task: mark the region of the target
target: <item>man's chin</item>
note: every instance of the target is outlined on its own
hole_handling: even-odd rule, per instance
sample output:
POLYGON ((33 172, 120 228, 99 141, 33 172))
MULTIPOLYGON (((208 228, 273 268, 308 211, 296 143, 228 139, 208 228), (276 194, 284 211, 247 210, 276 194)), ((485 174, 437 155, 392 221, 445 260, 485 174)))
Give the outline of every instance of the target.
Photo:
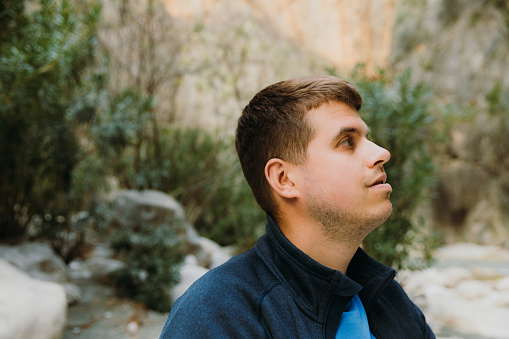
POLYGON ((379 214, 375 217, 374 218, 374 223, 373 221, 374 226, 373 229, 375 229, 381 225, 386 221, 389 219, 392 214, 393 211, 392 204, 389 200, 388 202, 388 206, 381 210, 379 214))

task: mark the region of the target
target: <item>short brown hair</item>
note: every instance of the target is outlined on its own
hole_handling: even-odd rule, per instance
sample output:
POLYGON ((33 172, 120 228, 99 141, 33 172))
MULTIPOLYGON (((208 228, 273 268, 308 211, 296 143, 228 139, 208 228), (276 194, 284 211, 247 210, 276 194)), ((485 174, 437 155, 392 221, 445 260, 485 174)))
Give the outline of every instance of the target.
POLYGON ((279 82, 269 86, 257 93, 244 109, 238 121, 235 144, 244 175, 258 203, 264 211, 276 217, 278 213, 276 203, 270 186, 265 177, 265 165, 271 158, 279 158, 294 164, 301 164, 307 157, 307 148, 315 133, 305 118, 307 112, 331 101, 337 101, 347 103, 359 111, 362 104, 362 98, 354 86, 349 82, 333 76, 306 76, 279 82))

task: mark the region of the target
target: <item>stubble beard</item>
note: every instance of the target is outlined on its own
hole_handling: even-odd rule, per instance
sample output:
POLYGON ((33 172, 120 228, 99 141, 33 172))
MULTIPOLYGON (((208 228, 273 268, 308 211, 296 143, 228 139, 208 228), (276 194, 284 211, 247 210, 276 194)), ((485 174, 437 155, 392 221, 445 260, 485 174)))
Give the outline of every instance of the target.
POLYGON ((322 231, 325 237, 334 242, 339 243, 346 243, 351 245, 355 243, 360 243, 368 234, 379 226, 389 218, 392 213, 392 207, 385 209, 373 214, 367 213, 354 213, 347 211, 340 210, 328 203, 323 201, 323 198, 311 197, 308 209, 310 216, 322 226, 322 231))

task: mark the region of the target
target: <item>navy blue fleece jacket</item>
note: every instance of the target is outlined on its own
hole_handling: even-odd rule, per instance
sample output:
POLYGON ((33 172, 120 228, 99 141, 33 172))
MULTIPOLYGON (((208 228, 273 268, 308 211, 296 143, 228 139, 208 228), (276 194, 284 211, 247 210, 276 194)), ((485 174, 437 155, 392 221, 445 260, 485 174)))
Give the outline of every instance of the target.
POLYGON ((262 236, 253 249, 230 260, 221 266, 210 271, 197 281, 175 302, 159 339, 176 338, 330 338, 335 334, 341 314, 335 306, 337 301, 358 294, 366 310, 371 331, 377 339, 390 338, 435 338, 422 313, 394 279, 396 271, 374 260, 359 248, 349 265, 346 276, 340 272, 321 265, 294 246, 281 232, 273 219, 269 215, 266 235, 262 236))

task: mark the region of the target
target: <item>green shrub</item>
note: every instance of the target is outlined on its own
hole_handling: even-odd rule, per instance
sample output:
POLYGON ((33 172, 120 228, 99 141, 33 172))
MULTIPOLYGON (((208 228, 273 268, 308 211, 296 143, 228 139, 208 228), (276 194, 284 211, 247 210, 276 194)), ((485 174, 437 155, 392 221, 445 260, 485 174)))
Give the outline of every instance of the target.
POLYGON ((222 245, 235 245, 240 252, 252 248, 258 237, 264 232, 265 215, 256 203, 249 186, 243 176, 234 147, 232 138, 217 139, 202 129, 193 128, 191 129, 174 129, 169 131, 163 143, 169 167, 165 171, 168 176, 169 187, 167 191, 184 205, 189 219, 201 234, 222 245))
POLYGON ((115 176, 123 188, 136 189, 152 189, 162 191, 174 197, 184 206, 188 219, 203 236, 207 237, 224 246, 235 245, 240 252, 251 248, 264 230, 265 216, 256 203, 249 187, 245 181, 235 152, 233 138, 229 137, 220 137, 200 128, 159 127, 157 137, 150 127, 152 122, 148 117, 153 105, 150 98, 143 97, 138 91, 127 90, 114 97, 109 109, 104 110, 97 118, 93 134, 99 157, 105 172, 115 176))
POLYGON ((162 312, 166 312, 171 308, 170 289, 180 281, 179 271, 184 257, 182 244, 177 242, 172 225, 140 225, 139 229, 135 231, 131 229, 122 229, 112 234, 111 246, 119 258, 125 263, 125 267, 112 273, 110 278, 120 295, 129 297, 145 305, 151 309, 162 312))
POLYGON ((23 238, 28 225, 35 224, 53 240, 54 249, 68 261, 72 260, 73 251, 63 253, 61 246, 63 239, 58 238, 70 228, 71 210, 80 203, 69 196, 73 181, 73 170, 82 155, 79 141, 74 132, 77 126, 70 113, 76 102, 85 95, 82 86, 83 79, 95 61, 96 25, 100 12, 99 8, 89 8, 86 13, 77 13, 69 0, 56 1, 40 0, 31 13, 25 11, 25 1, 13 1, 1 0, 0 6, 0 158, 0 241, 18 241, 23 238))
POLYGON ((407 267, 412 265, 408 260, 409 250, 420 250, 425 263, 431 260, 432 239, 425 236, 421 229, 422 225, 415 222, 413 218, 416 207, 425 199, 430 196, 430 188, 434 179, 435 166, 431 151, 436 140, 436 133, 432 125, 433 117, 430 113, 431 94, 429 90, 422 84, 413 85, 410 80, 410 70, 392 77, 382 71, 375 77, 368 77, 363 68, 359 66, 352 77, 363 98, 363 104, 360 114, 370 128, 373 141, 391 152, 391 159, 385 167, 389 182, 393 188, 391 199, 393 206, 393 214, 385 223, 370 234, 363 243, 363 247, 379 261, 395 267, 407 267))

